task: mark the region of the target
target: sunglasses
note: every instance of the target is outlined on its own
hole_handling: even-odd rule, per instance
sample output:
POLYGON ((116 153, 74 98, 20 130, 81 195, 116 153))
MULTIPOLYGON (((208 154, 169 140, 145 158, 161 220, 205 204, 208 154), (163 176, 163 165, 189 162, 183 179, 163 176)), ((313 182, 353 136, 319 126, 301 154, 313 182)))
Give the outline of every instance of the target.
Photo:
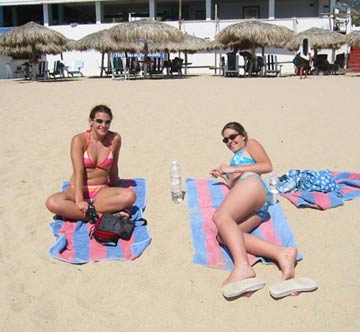
POLYGON ((229 140, 233 141, 236 137, 240 135, 238 132, 237 134, 233 134, 227 137, 224 137, 222 141, 224 141, 222 142, 226 144, 230 141, 229 140))
POLYGON ((101 124, 105 123, 106 125, 110 125, 112 121, 112 120, 95 119, 94 120, 95 122, 99 124, 101 124))

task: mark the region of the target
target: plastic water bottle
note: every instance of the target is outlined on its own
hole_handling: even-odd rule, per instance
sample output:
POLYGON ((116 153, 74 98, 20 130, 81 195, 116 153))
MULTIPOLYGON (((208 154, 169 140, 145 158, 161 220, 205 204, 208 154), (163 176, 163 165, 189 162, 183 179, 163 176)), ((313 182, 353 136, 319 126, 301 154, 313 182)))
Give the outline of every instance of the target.
POLYGON ((173 161, 171 166, 170 173, 170 181, 171 193, 172 201, 175 203, 179 203, 181 202, 183 197, 181 180, 181 176, 180 165, 176 162, 178 161, 173 161))
POLYGON ((275 172, 272 172, 270 178, 269 177, 270 193, 270 204, 273 205, 277 203, 279 192, 276 186, 279 180, 278 177, 275 172))

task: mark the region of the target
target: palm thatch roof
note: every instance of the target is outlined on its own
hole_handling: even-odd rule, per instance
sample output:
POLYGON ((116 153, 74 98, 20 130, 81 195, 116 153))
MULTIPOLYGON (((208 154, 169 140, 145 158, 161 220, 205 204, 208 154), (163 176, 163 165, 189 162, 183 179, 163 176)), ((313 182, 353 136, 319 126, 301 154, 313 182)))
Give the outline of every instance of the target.
MULTIPOLYGON (((0 53, 4 55, 11 56, 15 56, 17 57, 22 56, 25 58, 31 57, 33 53, 33 50, 31 46, 23 46, 17 45, 12 47, 6 46, 0 46, 0 53)), ((36 45, 36 50, 35 55, 48 54, 57 54, 61 53, 65 50, 67 50, 71 48, 69 47, 61 47, 52 43, 45 45, 41 43, 40 43, 36 45)))
POLYGON ((89 34, 77 41, 75 45, 75 49, 82 51, 92 49, 102 52, 121 52, 125 51, 132 52, 137 52, 141 50, 143 46, 139 43, 131 42, 118 42, 111 38, 108 28, 104 30, 101 30, 97 32, 89 34))
POLYGON ((354 31, 345 36, 345 40, 348 45, 353 47, 360 46, 360 31, 358 30, 359 31, 354 31))
POLYGON ((176 28, 170 25, 165 23, 147 19, 138 20, 125 23, 121 23, 115 26, 110 29, 110 35, 114 40, 119 41, 131 42, 138 41, 144 41, 145 43, 151 41, 155 42, 170 41, 180 41, 184 39, 184 36, 182 32, 176 28))
POLYGON ((288 44, 286 47, 290 50, 297 50, 305 38, 307 38, 309 46, 314 49, 337 49, 346 43, 344 35, 334 31, 318 28, 313 27, 297 34, 295 36, 288 44))
POLYGON ((201 38, 187 34, 185 34, 183 40, 178 42, 169 41, 165 41, 158 43, 149 43, 149 51, 158 51, 175 52, 180 51, 190 53, 194 53, 203 50, 207 50, 210 42, 202 38, 201 38))
POLYGON ((212 45, 216 48, 236 47, 240 49, 253 49, 259 47, 283 47, 293 36, 293 32, 289 29, 285 27, 263 22, 256 20, 242 20, 244 21, 228 26, 219 32, 215 37, 215 41, 212 45))
POLYGON ((29 48, 37 54, 50 53, 55 52, 58 50, 62 51, 66 50, 66 46, 68 39, 60 33, 33 22, 29 22, 21 26, 13 28, 5 32, 0 38, 0 46, 8 48, 29 48))

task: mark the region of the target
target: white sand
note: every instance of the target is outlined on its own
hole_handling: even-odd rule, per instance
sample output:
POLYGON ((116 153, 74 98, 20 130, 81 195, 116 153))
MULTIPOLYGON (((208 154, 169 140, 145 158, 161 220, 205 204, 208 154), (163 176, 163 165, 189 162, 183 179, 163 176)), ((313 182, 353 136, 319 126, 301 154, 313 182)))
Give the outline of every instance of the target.
POLYGON ((186 203, 175 205, 170 200, 168 171, 173 158, 181 163, 183 177, 206 178, 211 168, 229 160, 231 155, 221 141, 220 130, 227 121, 240 121, 252 136, 261 141, 270 155, 277 173, 281 174, 290 168, 360 172, 359 133, 360 113, 358 109, 359 91, 359 77, 349 75, 336 77, 310 77, 306 80, 290 77, 282 78, 226 79, 222 77, 193 77, 186 79, 134 81, 117 81, 88 78, 65 82, 23 82, 16 80, 0 80, 0 92, 2 133, 1 154, 0 234, 1 312, 0 330, 5 332, 150 331, 312 331, 358 331, 360 306, 359 212, 360 200, 346 202, 344 206, 326 211, 298 209, 282 198, 282 205, 304 258, 296 267, 297 275, 313 278, 319 283, 319 291, 276 301, 269 296, 268 285, 280 280, 280 272, 273 266, 255 265, 256 275, 267 282, 267 287, 250 297, 228 302, 221 295, 220 287, 228 272, 201 267, 192 263, 193 252, 186 203), (125 178, 144 177, 148 180, 148 201, 145 216, 148 220, 153 241, 141 257, 132 262, 108 261, 77 266, 55 260, 46 253, 55 240, 47 225, 52 217, 43 204, 48 196, 58 190, 62 180, 71 177, 69 146, 72 135, 88 128, 87 119, 90 109, 98 103, 107 103, 116 115, 111 128, 122 133, 123 145, 120 160, 120 175, 125 178))

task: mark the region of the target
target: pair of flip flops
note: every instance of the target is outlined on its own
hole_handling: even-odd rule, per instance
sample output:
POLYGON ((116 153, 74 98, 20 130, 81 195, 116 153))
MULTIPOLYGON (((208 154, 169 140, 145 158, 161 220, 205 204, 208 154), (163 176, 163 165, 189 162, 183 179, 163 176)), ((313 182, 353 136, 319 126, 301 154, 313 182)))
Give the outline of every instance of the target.
MULTIPOLYGON (((276 299, 282 298, 290 295, 294 295, 303 292, 315 291, 318 287, 317 283, 313 280, 308 278, 296 278, 282 281, 271 286, 269 290, 271 296, 276 299)), ((222 287, 223 296, 227 299, 233 299, 261 289, 265 286, 265 282, 258 278, 250 278, 242 280, 236 282, 230 283, 222 287)))

